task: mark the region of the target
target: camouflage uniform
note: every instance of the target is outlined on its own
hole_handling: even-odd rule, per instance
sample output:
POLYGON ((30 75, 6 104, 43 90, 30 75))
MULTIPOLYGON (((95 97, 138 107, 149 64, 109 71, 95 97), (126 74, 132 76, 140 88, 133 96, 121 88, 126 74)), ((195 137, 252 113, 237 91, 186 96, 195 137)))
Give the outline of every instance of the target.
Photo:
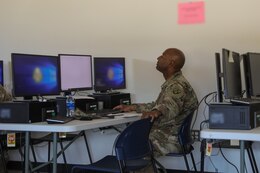
POLYGON ((155 156, 159 156, 164 155, 171 152, 180 152, 181 149, 176 135, 178 132, 180 126, 187 115, 196 109, 198 105, 198 101, 195 93, 193 89, 187 80, 183 76, 181 71, 179 71, 166 81, 164 83, 161 87, 161 91, 156 101, 151 103, 143 104, 137 104, 136 112, 151 111, 155 109, 161 111, 162 115, 158 117, 154 123, 150 134, 150 138, 154 146, 155 152, 155 156))

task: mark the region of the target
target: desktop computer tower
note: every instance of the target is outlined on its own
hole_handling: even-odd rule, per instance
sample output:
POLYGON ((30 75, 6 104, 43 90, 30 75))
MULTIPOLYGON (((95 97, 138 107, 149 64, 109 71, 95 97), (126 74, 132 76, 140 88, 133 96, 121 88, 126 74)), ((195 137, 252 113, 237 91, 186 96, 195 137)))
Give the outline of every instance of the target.
MULTIPOLYGON (((74 99, 75 103, 75 108, 81 109, 80 110, 85 112, 91 110, 97 110, 98 108, 98 104, 96 100, 95 99, 85 98, 79 98, 75 97, 74 99)), ((66 97, 56 97, 55 102, 56 100, 57 106, 57 115, 66 116, 67 114, 66 97)))
POLYGON ((246 105, 242 104, 240 105, 226 104, 210 104, 209 107, 209 128, 214 129, 234 129, 245 130, 252 129, 256 127, 260 126, 260 104, 258 103, 256 104, 250 104, 246 105))
POLYGON ((66 98, 67 97, 56 97, 55 102, 56 100, 56 103, 57 115, 64 116, 68 115, 67 114, 66 98))
POLYGON ((90 96, 95 98, 97 102, 102 101, 103 103, 103 108, 106 109, 111 109, 116 106, 122 104, 130 105, 131 103, 130 93, 123 93, 111 94, 107 93, 109 94, 99 94, 101 95, 97 94, 92 95, 90 96))
POLYGON ((81 110, 81 111, 88 112, 86 111, 97 110, 98 108, 98 103, 95 99, 83 98, 75 98, 75 107, 81 110))
POLYGON ((54 101, 38 102, 40 101, 17 101, 13 102, 4 102, 0 103, 0 123, 27 123, 40 122, 45 121, 47 116, 51 116, 56 115, 56 102, 54 101))

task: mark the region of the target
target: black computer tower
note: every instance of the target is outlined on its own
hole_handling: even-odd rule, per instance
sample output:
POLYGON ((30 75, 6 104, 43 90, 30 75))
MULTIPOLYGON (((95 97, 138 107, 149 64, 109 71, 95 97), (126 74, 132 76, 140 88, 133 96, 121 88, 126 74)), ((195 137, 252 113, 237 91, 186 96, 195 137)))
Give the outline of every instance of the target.
POLYGON ((238 129, 243 130, 252 129, 256 127, 260 126, 260 105, 259 103, 257 104, 249 104, 247 105, 243 104, 239 105, 227 104, 210 104, 209 107, 209 128, 214 129, 238 129))
POLYGON ((111 109, 116 106, 121 104, 125 104, 127 105, 131 104, 131 100, 130 93, 123 93, 111 94, 107 93, 109 94, 93 95, 90 96, 93 97, 98 101, 102 101, 104 103, 103 106, 104 109, 111 109))
POLYGON ((52 116, 56 115, 56 101, 48 101, 44 102, 34 101, 18 101, 14 102, 4 102, 0 103, 0 123, 27 123, 40 122, 45 121, 47 116, 52 116))
POLYGON ((86 111, 97 110, 98 108, 98 104, 96 100, 95 99, 83 98, 75 98, 75 107, 81 110, 81 111, 88 112, 86 111))
POLYGON ((55 101, 56 99, 57 114, 58 115, 62 116, 66 116, 67 114, 66 98, 66 97, 56 97, 55 101))

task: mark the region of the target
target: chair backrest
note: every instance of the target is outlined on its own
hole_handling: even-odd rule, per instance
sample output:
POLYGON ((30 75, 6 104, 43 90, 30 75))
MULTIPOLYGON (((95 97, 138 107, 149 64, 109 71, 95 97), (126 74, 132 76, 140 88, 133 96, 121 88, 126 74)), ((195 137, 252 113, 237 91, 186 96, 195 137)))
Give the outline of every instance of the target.
POLYGON ((184 120, 180 128, 178 135, 178 139, 180 144, 182 145, 186 145, 191 144, 193 143, 193 139, 191 133, 191 124, 194 112, 193 110, 184 120))
POLYGON ((134 122, 132 123, 124 129, 124 131, 120 134, 115 143, 115 149, 116 155, 118 160, 125 160, 123 161, 130 160, 134 160, 142 158, 150 154, 151 154, 152 150, 149 141, 149 135, 152 125, 152 123, 150 118, 145 118, 147 119, 142 119, 134 122))

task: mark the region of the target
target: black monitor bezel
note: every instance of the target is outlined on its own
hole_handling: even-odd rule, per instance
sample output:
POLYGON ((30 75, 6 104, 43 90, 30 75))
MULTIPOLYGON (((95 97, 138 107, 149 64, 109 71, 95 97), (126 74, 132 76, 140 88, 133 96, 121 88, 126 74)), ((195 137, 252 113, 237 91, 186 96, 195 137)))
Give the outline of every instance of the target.
POLYGON ((236 52, 228 50, 223 48, 222 51, 222 64, 223 72, 224 90, 224 96, 226 99, 241 98, 242 96, 242 82, 241 78, 240 59, 240 54, 236 52), (231 51, 232 55, 232 56, 234 60, 234 63, 232 64, 228 62, 229 57, 230 56, 225 54, 229 54, 231 51))
POLYGON ((126 89, 126 66, 125 57, 113 57, 109 56, 111 57, 94 57, 93 60, 93 64, 94 74, 93 72, 94 78, 94 88, 95 92, 107 92, 111 91, 116 90, 126 89), (97 86, 96 83, 96 69, 97 69, 96 65, 96 61, 97 59, 100 60, 105 59, 103 60, 108 60, 110 59, 111 61, 116 60, 118 59, 123 60, 123 73, 124 81, 124 85, 119 87, 107 87, 97 86))
MULTIPOLYGON (((255 97, 260 97, 260 89, 257 89, 255 82, 253 78, 253 74, 254 75, 258 77, 259 73, 255 72, 252 72, 252 65, 256 65, 258 67, 257 69, 259 69, 260 61, 260 53, 253 52, 249 52, 247 53, 242 55, 243 59, 243 63, 244 71, 245 81, 246 93, 248 98, 255 97), (259 56, 259 63, 251 58, 249 58, 253 55, 255 55, 259 56)), ((255 69, 257 68, 253 68, 255 69)))
POLYGON ((0 83, 0 85, 4 86, 4 65, 3 60, 0 60, 0 68, 2 69, 2 73, 0 77, 1 77, 2 81, 2 83, 0 83))
POLYGON ((15 97, 24 97, 24 99, 30 98, 28 99, 30 99, 34 96, 47 96, 60 95, 61 90, 60 85, 60 80, 59 67, 58 56, 48 55, 31 54, 23 53, 11 53, 11 57, 12 75, 13 89, 13 93, 15 97), (46 57, 56 59, 57 63, 57 78, 58 90, 57 92, 49 93, 36 93, 30 94, 18 93, 16 87, 16 80, 14 64, 14 60, 16 55, 35 57, 35 58, 40 57, 46 57))
POLYGON ((74 54, 59 54, 58 56, 59 66, 60 82, 60 90, 63 92, 79 91, 86 90, 92 90, 93 88, 93 72, 92 68, 93 70, 92 63, 92 55, 88 55, 74 54), (61 76, 62 72, 61 74, 61 67, 60 56, 68 56, 83 57, 90 57, 90 66, 91 70, 90 68, 91 76, 91 87, 82 87, 74 88, 70 88, 66 90, 64 90, 63 91, 62 86, 61 82, 62 84, 61 76))

